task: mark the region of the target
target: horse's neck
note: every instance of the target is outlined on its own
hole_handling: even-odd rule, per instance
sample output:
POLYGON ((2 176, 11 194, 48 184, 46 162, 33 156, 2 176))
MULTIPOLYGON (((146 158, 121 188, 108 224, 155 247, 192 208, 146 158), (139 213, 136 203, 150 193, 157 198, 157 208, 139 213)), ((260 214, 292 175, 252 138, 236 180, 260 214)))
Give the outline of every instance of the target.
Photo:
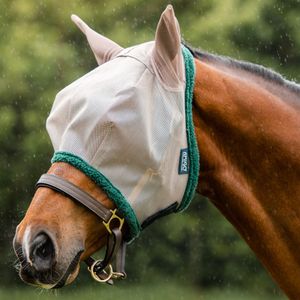
POLYGON ((200 154, 201 167, 198 190, 204 195, 210 198, 228 219, 232 222, 276 280, 289 296, 294 298, 300 294, 300 237, 299 233, 300 227, 300 190, 299 186, 300 170, 300 139, 299 135, 300 123, 299 111, 264 86, 259 86, 256 80, 229 72, 224 69, 196 60, 196 78, 194 94, 194 121, 200 154))

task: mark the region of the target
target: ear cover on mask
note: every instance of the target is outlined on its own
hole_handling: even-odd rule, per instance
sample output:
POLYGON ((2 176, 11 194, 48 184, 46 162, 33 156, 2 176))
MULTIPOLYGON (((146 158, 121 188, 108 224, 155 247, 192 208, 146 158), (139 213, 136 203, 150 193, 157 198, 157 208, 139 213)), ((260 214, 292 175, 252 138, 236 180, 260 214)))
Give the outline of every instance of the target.
POLYGON ((72 20, 77 26, 86 36, 86 37, 91 49, 93 52, 97 61, 98 65, 100 65, 108 61, 117 55, 123 48, 116 43, 91 29, 88 25, 77 16, 72 14, 71 18, 72 20))
POLYGON ((161 15, 156 31, 155 40, 152 56, 152 64, 156 74, 160 79, 163 84, 167 87, 176 89, 181 87, 185 80, 184 71, 184 64, 182 56, 181 45, 181 38, 179 24, 175 16, 173 8, 170 4, 161 15))

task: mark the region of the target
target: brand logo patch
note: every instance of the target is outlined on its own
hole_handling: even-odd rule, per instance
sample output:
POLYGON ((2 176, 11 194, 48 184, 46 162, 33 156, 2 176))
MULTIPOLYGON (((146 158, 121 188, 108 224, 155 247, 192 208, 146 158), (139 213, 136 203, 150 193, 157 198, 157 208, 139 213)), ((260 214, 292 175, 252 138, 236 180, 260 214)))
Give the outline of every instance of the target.
POLYGON ((188 174, 189 172, 189 163, 188 148, 184 149, 181 149, 180 152, 179 166, 178 170, 178 174, 182 175, 183 174, 188 174))

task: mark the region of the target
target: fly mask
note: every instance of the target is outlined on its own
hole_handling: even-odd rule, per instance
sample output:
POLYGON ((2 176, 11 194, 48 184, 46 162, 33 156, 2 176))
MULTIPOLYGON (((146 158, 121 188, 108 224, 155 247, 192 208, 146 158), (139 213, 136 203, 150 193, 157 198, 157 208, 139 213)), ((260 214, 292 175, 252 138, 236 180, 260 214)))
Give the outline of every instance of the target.
POLYGON ((124 217, 129 229, 128 235, 124 238, 128 242, 135 238, 141 230, 154 221, 158 217, 185 209, 192 199, 197 183, 199 168, 199 159, 192 119, 192 99, 194 79, 194 60, 188 49, 182 47, 179 26, 171 6, 168 6, 162 15, 158 25, 154 42, 149 42, 125 49, 89 28, 81 19, 73 15, 72 20, 84 32, 100 66, 74 82, 58 93, 47 121, 47 127, 55 152, 51 162, 66 162, 80 170, 104 190, 117 207, 117 212, 124 217))

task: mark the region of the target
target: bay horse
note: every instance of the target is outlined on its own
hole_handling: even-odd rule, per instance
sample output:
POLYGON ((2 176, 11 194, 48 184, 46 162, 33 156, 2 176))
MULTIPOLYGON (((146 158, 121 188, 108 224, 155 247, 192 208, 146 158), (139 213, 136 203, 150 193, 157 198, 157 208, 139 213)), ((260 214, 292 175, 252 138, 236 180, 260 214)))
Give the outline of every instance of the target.
MULTIPOLYGON (((300 185, 300 85, 286 80, 280 75, 261 66, 207 53, 190 48, 189 52, 193 54, 195 67, 195 79, 192 110, 194 129, 201 158, 201 168, 197 183, 197 192, 209 198, 222 213, 235 227, 287 296, 292 299, 300 299, 300 185)), ((57 287, 57 282, 61 282, 60 286, 71 283, 76 277, 79 271, 79 261, 83 261, 107 243, 108 237, 107 229, 95 213, 74 201, 67 193, 42 185, 37 190, 22 222, 18 225, 14 241, 14 249, 21 262, 20 276, 25 282, 47 288, 57 287)), ((171 6, 168 6, 162 15, 157 27, 153 51, 150 58, 160 66, 161 79, 169 84, 175 83, 171 75, 181 71, 181 38, 178 24, 171 6)), ((90 196, 107 209, 113 209, 117 206, 110 198, 108 193, 89 176, 71 162, 54 160, 47 173, 66 180, 90 196)), ((98 62, 104 66, 121 50, 120 46, 92 31, 77 16, 72 19, 86 35, 98 62)), ((125 225, 121 232, 125 232, 129 229, 125 225)), ((119 223, 111 227, 120 227, 119 223)), ((171 187, 176 191, 177 185, 171 187)))

